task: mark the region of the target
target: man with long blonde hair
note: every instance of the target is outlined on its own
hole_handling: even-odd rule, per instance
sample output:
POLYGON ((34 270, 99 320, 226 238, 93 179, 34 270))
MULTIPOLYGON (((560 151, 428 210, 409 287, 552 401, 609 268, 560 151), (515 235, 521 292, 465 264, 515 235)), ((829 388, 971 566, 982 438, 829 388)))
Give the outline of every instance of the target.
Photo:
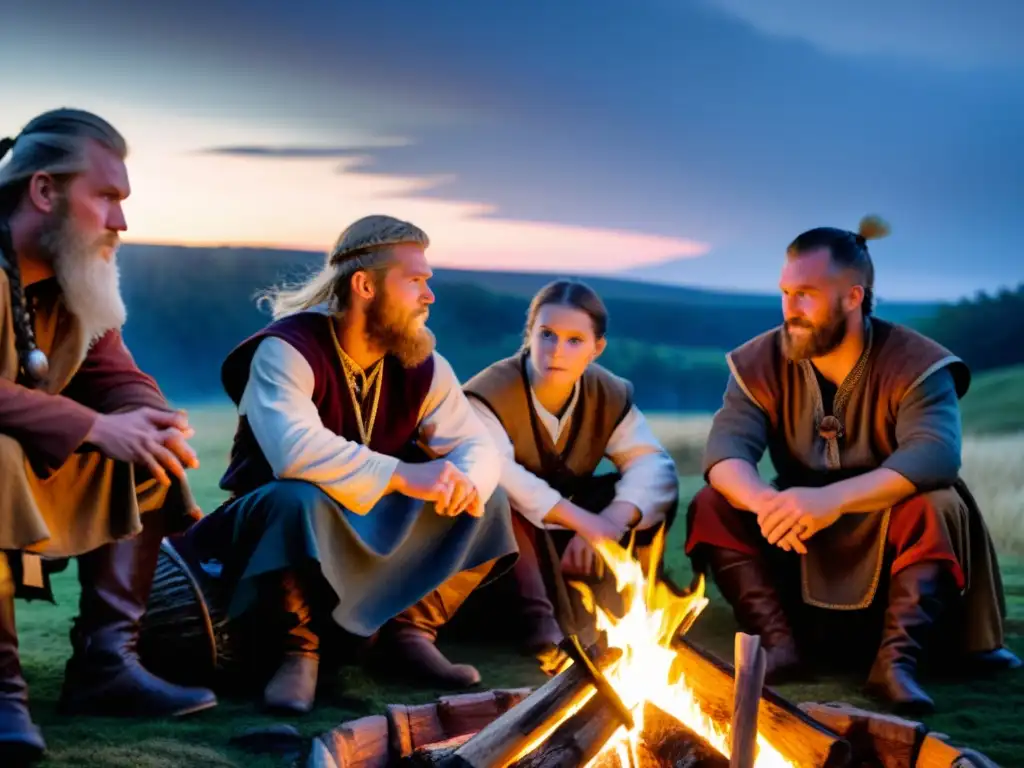
POLYGON ((135 650, 163 535, 188 525, 198 513, 187 484, 185 469, 198 465, 188 441, 192 431, 184 414, 172 409, 153 380, 137 368, 120 334, 127 314, 119 291, 116 252, 126 224, 121 204, 130 192, 125 159, 128 149, 122 136, 104 119, 83 110, 57 109, 37 116, 13 139, 0 140, 0 593, 0 766, 40 757, 46 746, 29 713, 27 687, 20 666, 14 608, 16 596, 53 600, 48 575, 69 557, 77 556, 81 588, 80 611, 71 630, 73 654, 66 668, 59 709, 70 714, 171 716, 194 712, 217 704, 212 691, 171 685, 142 668, 135 650))
POLYGON ((434 350, 434 337, 425 325, 433 299, 425 251, 430 241, 418 226, 387 216, 370 216, 355 222, 340 235, 321 272, 304 285, 267 294, 275 320, 230 352, 221 371, 226 392, 238 406, 239 419, 230 464, 220 483, 232 498, 188 533, 181 546, 200 561, 218 560, 223 564, 231 617, 256 616, 262 645, 268 626, 280 628, 280 661, 263 694, 267 708, 302 713, 313 707, 323 633, 335 627, 358 637, 377 637, 378 658, 389 667, 443 686, 468 687, 481 679, 474 667, 450 663, 434 645, 437 631, 486 575, 500 573, 495 563, 517 553, 507 499, 497 488, 501 462, 492 440, 470 406, 448 361, 434 350))

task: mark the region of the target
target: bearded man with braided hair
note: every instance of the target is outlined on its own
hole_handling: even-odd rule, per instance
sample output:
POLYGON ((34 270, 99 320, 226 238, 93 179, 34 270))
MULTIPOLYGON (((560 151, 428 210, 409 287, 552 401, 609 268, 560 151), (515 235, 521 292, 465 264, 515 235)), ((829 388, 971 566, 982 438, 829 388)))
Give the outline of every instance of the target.
POLYGON ((962 360, 926 336, 873 316, 874 269, 866 242, 888 233, 888 226, 875 217, 865 217, 858 232, 822 226, 799 235, 788 247, 781 278, 784 324, 757 337, 728 354, 730 376, 721 409, 715 415, 704 458, 706 486, 689 507, 687 552, 698 569, 709 570, 743 627, 761 636, 768 653, 769 677, 779 680, 799 671, 807 655, 839 643, 836 634, 814 638, 813 628, 829 625, 838 611, 859 612, 881 620, 881 636, 867 680, 868 691, 900 712, 923 713, 935 706, 916 678, 920 659, 943 642, 961 671, 1001 670, 1020 666, 1020 660, 1003 645, 1005 602, 993 545, 978 507, 959 475, 961 456, 959 400, 967 392, 971 373, 962 360), (755 469, 767 449, 778 476, 767 484, 755 469))
POLYGON ((14 610, 15 596, 51 599, 48 574, 68 557, 77 556, 81 588, 80 611, 71 631, 73 654, 67 665, 59 707, 69 714, 180 716, 216 705, 212 691, 175 686, 152 675, 140 665, 135 648, 163 534, 187 527, 199 514, 188 487, 184 470, 198 463, 186 439, 192 434, 185 415, 171 409, 154 380, 138 369, 120 335, 127 314, 119 292, 116 260, 119 232, 127 228, 120 203, 129 195, 124 138, 106 121, 86 111, 59 108, 32 119, 16 138, 0 142, 0 475, 0 754, 0 763, 41 756, 46 746, 29 713, 27 687, 20 668, 14 610))
POLYGON ((221 368, 224 388, 238 408, 239 420, 229 466, 220 484, 232 497, 176 541, 183 556, 213 573, 212 560, 220 561, 231 619, 252 618, 252 632, 235 632, 273 651, 271 663, 276 669, 264 688, 263 701, 268 709, 304 713, 313 707, 321 652, 336 646, 323 638, 374 638, 374 658, 390 671, 446 687, 470 687, 481 680, 475 667, 451 663, 435 646, 436 634, 477 586, 500 575, 518 556, 508 499, 498 486, 502 459, 487 429, 475 414, 448 361, 434 349, 434 337, 425 324, 434 296, 427 282, 432 274, 425 255, 429 237, 418 226, 389 216, 373 215, 354 222, 341 233, 322 270, 306 284, 270 294, 274 321, 232 350, 221 368))

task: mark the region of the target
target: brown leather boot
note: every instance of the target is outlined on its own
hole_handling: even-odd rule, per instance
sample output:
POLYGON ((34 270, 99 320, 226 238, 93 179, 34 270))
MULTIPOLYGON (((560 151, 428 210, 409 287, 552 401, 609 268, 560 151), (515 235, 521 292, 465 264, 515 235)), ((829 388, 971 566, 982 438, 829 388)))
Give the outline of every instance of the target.
POLYGON ((78 570, 81 587, 80 610, 71 630, 73 654, 66 667, 59 707, 61 713, 135 717, 181 716, 214 707, 218 701, 211 690, 174 685, 152 674, 141 665, 136 648, 140 623, 148 600, 162 536, 162 511, 145 513, 143 531, 135 537, 105 545, 78 558, 78 570))
POLYGON ((21 671, 15 620, 14 589, 5 555, 0 551, 0 766, 17 766, 41 759, 46 748, 41 732, 32 720, 28 707, 28 688, 21 671))
POLYGON ((400 674, 430 685, 454 688, 467 688, 479 683, 482 677, 476 668, 467 664, 452 664, 436 646, 437 632, 442 625, 448 622, 468 596, 485 577, 493 564, 489 562, 476 568, 458 573, 415 605, 398 615, 381 630, 378 661, 391 674, 400 674))
POLYGON ((290 625, 286 632, 283 647, 284 658, 281 664, 266 686, 264 692, 264 706, 271 711, 303 714, 313 709, 318 678, 320 641, 318 636, 311 626, 311 607, 302 580, 294 571, 283 571, 280 577, 279 590, 282 611, 290 625))
POLYGON ((945 601, 953 593, 948 586, 948 573, 937 563, 925 562, 909 566, 891 577, 881 643, 866 684, 867 693, 889 704, 896 713, 907 715, 922 715, 934 712, 934 702, 915 678, 921 656, 935 623, 945 607, 945 601))
POLYGON ((773 584, 762 561, 757 558, 729 549, 707 547, 707 558, 715 582, 722 594, 732 607, 737 621, 744 632, 759 635, 766 652, 766 683, 775 684, 798 678, 804 670, 792 631, 776 588, 773 584))
POLYGON ((517 513, 513 513, 513 529, 520 554, 508 576, 515 593, 513 597, 517 602, 522 625, 522 637, 523 651, 541 660, 554 651, 564 638, 564 633, 559 625, 542 571, 541 560, 537 553, 539 531, 517 513))

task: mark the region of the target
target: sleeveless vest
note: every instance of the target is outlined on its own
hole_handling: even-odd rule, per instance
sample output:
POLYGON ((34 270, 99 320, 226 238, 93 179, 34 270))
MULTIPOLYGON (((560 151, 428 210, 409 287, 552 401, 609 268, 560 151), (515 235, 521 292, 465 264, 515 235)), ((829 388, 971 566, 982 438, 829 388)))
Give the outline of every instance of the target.
MULTIPOLYGON (((221 371, 222 383, 227 394, 238 406, 249 378, 251 361, 260 342, 269 337, 280 338, 296 349, 310 365, 314 375, 313 401, 326 428, 349 441, 360 442, 361 438, 343 369, 331 333, 331 316, 315 312, 301 312, 277 320, 239 344, 226 358, 221 371)), ((405 368, 393 355, 386 355, 383 364, 381 388, 375 423, 368 447, 375 451, 400 458, 415 455, 414 447, 418 434, 420 410, 433 382, 434 360, 433 354, 415 368, 405 368)), ((273 472, 253 434, 247 418, 243 415, 239 420, 231 452, 229 465, 220 482, 220 487, 236 496, 242 495, 274 479, 273 472)))
POLYGON ((633 405, 633 389, 631 383, 592 362, 581 378, 578 397, 570 423, 556 445, 541 424, 533 407, 527 370, 528 360, 526 352, 496 362, 476 375, 464 385, 465 393, 485 404, 496 416, 508 434, 514 449, 515 460, 527 470, 544 479, 563 495, 570 496, 578 489, 579 481, 591 477, 601 461, 612 433, 633 405))
MULTIPOLYGON (((872 318, 869 327, 870 349, 837 392, 834 415, 840 424, 839 434, 821 436, 826 458, 822 470, 835 471, 845 468, 861 471, 874 468, 897 449, 896 419, 902 399, 930 375, 946 367, 952 375, 958 397, 962 398, 970 388, 971 372, 962 360, 940 344, 907 327, 872 318), (862 447, 850 463, 840 460, 840 445, 862 447)), ((782 328, 776 328, 754 338, 726 355, 729 367, 738 384, 766 415, 770 422, 772 458, 783 480, 791 467, 784 446, 806 445, 808 424, 801 406, 816 399, 816 423, 810 426, 817 434, 825 409, 810 361, 791 361, 784 356, 782 349, 782 328)))

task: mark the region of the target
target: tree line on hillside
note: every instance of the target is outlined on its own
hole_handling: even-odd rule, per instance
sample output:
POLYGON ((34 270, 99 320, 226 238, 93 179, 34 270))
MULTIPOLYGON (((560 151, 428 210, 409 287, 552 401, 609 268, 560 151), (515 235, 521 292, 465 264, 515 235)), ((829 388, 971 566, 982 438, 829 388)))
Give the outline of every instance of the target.
MULTIPOLYGON (((125 334, 140 366, 158 378, 168 395, 180 401, 221 398, 219 367, 230 349, 270 320, 267 313, 257 307, 256 294, 273 285, 301 280, 322 263, 322 257, 285 252, 277 258, 239 259, 229 254, 193 249, 170 249, 169 257, 127 258, 122 261, 122 285, 130 317, 125 334)), ((601 363, 633 381, 638 401, 644 408, 660 410, 708 410, 718 406, 727 375, 723 351, 778 322, 778 308, 766 305, 720 307, 634 298, 611 298, 606 301, 610 315, 610 343, 601 363)), ((502 294, 467 282, 446 281, 433 287, 437 296, 429 324, 437 337, 439 350, 448 358, 462 381, 520 347, 529 298, 502 294)))
MULTIPOLYGON (((322 265, 323 256, 303 252, 152 247, 130 250, 121 261, 122 287, 130 313, 125 335, 141 367, 156 377, 170 397, 181 402, 223 398, 219 373, 222 360, 233 347, 270 320, 267 313, 257 307, 256 294, 278 283, 300 281, 322 265)), ((633 382, 639 405, 653 411, 705 411, 717 408, 728 376, 724 352, 780 322, 780 306, 765 301, 741 305, 724 293, 721 305, 689 299, 683 290, 678 301, 664 300, 664 286, 649 299, 630 291, 605 297, 610 315, 609 346, 600 362, 633 382)), ((437 296, 429 324, 437 336, 439 349, 451 362, 460 379, 465 380, 495 360, 514 353, 520 347, 529 296, 506 294, 473 282, 471 272, 462 280, 448 276, 433 287, 437 296)), ((1021 345, 1011 342, 1020 336, 1024 287, 1018 291, 942 308, 936 316, 910 322, 966 358, 977 370, 1022 361, 1021 345)), ((912 314, 892 319, 909 320, 912 314)))
POLYGON ((959 356, 975 371, 990 370, 1024 363, 1024 282, 1014 290, 1005 289, 993 295, 982 293, 975 298, 941 306, 931 317, 917 324, 918 329, 933 338, 959 356))

